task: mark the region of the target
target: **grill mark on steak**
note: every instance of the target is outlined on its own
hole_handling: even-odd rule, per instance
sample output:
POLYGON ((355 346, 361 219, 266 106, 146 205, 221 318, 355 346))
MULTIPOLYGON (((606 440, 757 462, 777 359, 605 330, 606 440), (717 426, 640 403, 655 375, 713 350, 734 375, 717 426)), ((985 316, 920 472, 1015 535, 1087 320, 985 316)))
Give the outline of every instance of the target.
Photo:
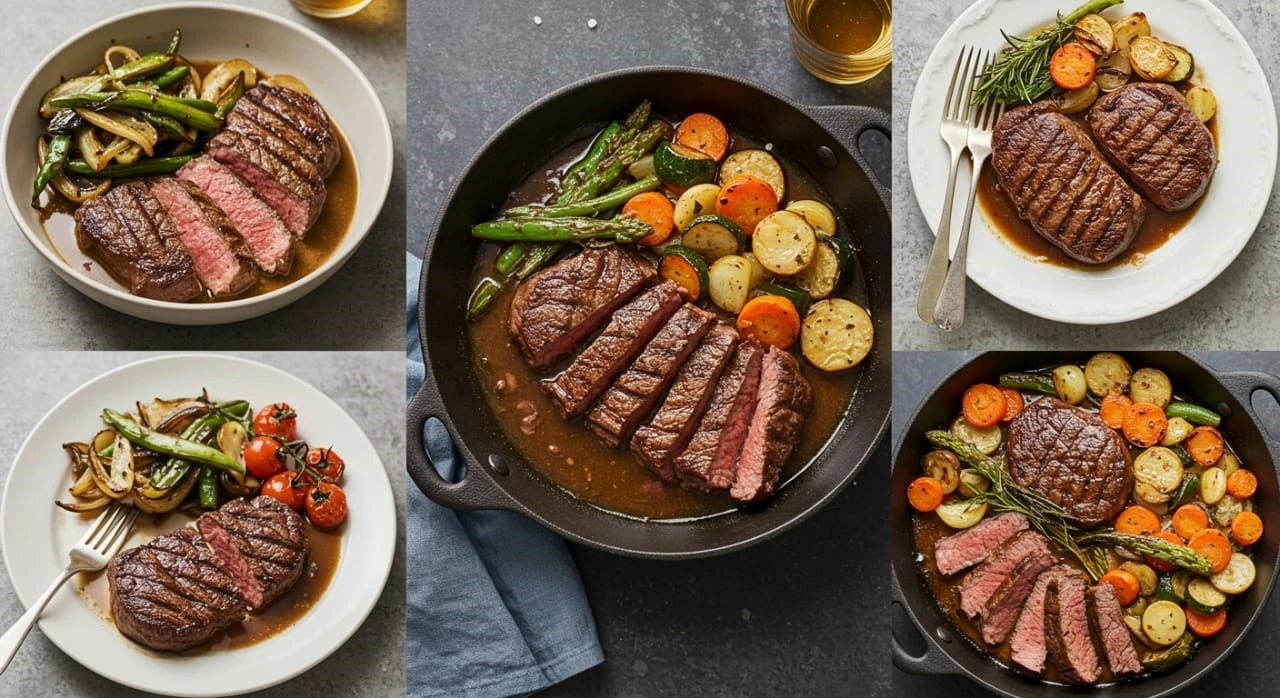
POLYGON ((250 185, 253 189, 280 217, 295 237, 303 238, 320 213, 327 194, 323 180, 312 164, 299 157, 292 162, 280 159, 261 143, 234 130, 222 129, 207 144, 206 153, 226 166, 250 185))
MULTIPOLYGON (((321 149, 321 159, 315 163, 323 176, 328 176, 341 158, 341 150, 331 122, 322 106, 313 97, 289 89, 260 83, 247 91, 244 96, 282 121, 290 125, 290 131, 299 133, 303 140, 310 142, 321 149)), ((281 131, 282 136, 288 135, 288 131, 281 131)))
POLYGON ((1042 535, 1033 530, 1025 530, 1016 534, 994 551, 976 568, 961 581, 958 588, 961 611, 971 618, 981 615, 989 599, 1023 559, 1031 555, 1051 555, 1047 541, 1042 535))
POLYGON ((1098 680, 1101 668, 1089 629, 1089 623, 1086 616, 1085 583, 1082 577, 1063 574, 1057 576, 1050 582, 1046 593, 1045 610, 1046 643, 1048 659, 1058 670, 1063 679, 1073 684, 1092 684, 1098 680))
POLYGON ((673 461, 676 472, 682 484, 691 488, 707 491, 728 489, 733 484, 738 458, 754 412, 759 387, 764 349, 755 338, 748 338, 739 344, 731 364, 717 385, 706 410, 687 446, 673 461))
POLYGON ((993 551, 1010 538, 1021 531, 1028 529, 1029 523, 1025 516, 1016 512, 1007 512, 985 519, 973 527, 934 541, 934 562, 940 574, 947 576, 957 573, 981 562, 993 551))
POLYGON ((730 495, 739 502, 755 502, 769 497, 775 489, 782 469, 794 446, 799 441, 804 422, 812 406, 813 390, 801 373, 799 365, 794 355, 770 345, 763 358, 756 405, 742 448, 730 495))
POLYGON ((1131 636, 1123 617, 1123 609, 1116 595, 1115 588, 1109 584, 1100 584, 1089 589, 1086 594, 1089 602, 1089 616, 1093 630, 1101 645, 1109 667, 1116 677, 1124 677, 1142 673, 1143 669, 1131 636))
MULTIPOLYGON (((230 549, 218 545, 214 550, 220 558, 238 556, 245 561, 261 594, 261 601, 251 605, 256 607, 268 604, 295 584, 303 572, 309 547, 301 517, 286 505, 270 497, 261 496, 252 500, 240 499, 228 503, 218 510, 201 516, 196 525, 209 537, 220 537, 223 533, 233 545, 230 549)), ((225 569, 237 568, 240 564, 233 559, 221 559, 225 569)))

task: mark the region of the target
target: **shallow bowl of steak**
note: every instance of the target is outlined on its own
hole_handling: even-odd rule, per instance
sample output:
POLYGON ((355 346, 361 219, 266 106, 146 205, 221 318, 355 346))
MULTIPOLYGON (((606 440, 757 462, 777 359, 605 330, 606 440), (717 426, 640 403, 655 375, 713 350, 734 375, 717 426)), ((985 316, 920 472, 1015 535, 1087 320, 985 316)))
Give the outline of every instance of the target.
POLYGON ((259 271, 246 244, 228 217, 201 189, 190 182, 173 177, 158 177, 148 181, 151 192, 162 203, 174 222, 183 245, 192 261, 195 272, 205 288, 215 298, 236 296, 252 286, 259 280, 259 271))
POLYGON ((1115 518, 1125 506, 1133 486, 1130 455, 1124 440, 1117 431, 1107 426, 1098 414, 1074 407, 1052 397, 1043 397, 1028 405, 1022 413, 1010 422, 1006 447, 1008 472, 1017 484, 1030 488, 1063 507, 1071 518, 1082 526, 1093 527, 1115 518))
POLYGON ((1188 208, 1204 195, 1217 165, 1217 151, 1211 132, 1193 113, 1185 97, 1173 86, 1161 83, 1135 82, 1100 97, 1089 111, 1088 120, 1099 148, 1132 185, 1157 207, 1169 211, 1178 211, 1188 208))
POLYGON ((204 514, 197 521, 197 526, 227 574, 234 579, 251 610, 265 606, 296 584, 303 572, 310 547, 302 518, 288 506, 271 497, 261 496, 253 499, 232 500, 215 511, 204 514))

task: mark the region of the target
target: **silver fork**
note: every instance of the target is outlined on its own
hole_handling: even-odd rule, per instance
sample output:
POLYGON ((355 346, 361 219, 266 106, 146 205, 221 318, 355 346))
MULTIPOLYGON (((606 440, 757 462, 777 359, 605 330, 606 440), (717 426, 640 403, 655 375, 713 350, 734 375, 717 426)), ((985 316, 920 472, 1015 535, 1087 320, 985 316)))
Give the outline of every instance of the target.
MULTIPOLYGON (((970 190, 959 241, 934 312, 934 323, 943 330, 950 331, 957 329, 963 324, 965 317, 965 305, 967 254, 972 218, 981 171, 992 150, 992 132, 997 121, 1003 113, 1005 106, 992 99, 975 109, 968 132, 968 147, 972 161, 970 190)), ((980 65, 975 68, 975 81, 992 59, 992 55, 984 52, 980 65)))
POLYGON ((967 146, 967 141, 973 90, 975 86, 974 74, 971 67, 976 56, 976 50, 967 46, 957 58, 949 88, 940 129, 942 138, 950 148, 951 162, 944 203, 935 241, 929 257, 918 298, 917 313, 924 322, 933 322, 935 311, 947 272, 949 256, 951 222, 956 180, 962 154, 967 146))
POLYGON ((70 561, 67 567, 32 606, 0 639, 0 673, 5 670, 45 608, 59 590, 69 579, 82 572, 98 571, 104 568, 128 539, 139 514, 139 509, 113 501, 96 519, 85 534, 70 551, 70 561))

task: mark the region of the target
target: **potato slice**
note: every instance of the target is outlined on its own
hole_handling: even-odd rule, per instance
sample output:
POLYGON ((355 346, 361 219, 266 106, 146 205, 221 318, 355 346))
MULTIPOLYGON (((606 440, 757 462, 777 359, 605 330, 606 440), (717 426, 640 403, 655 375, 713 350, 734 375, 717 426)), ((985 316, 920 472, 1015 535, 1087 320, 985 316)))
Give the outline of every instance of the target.
POLYGON ((821 202, 809 199, 795 201, 786 206, 785 210, 797 213, 806 219, 815 230, 831 235, 836 235, 837 225, 835 216, 829 207, 821 202))
POLYGON ((1110 23, 1104 18, 1097 14, 1088 14, 1078 20, 1074 26, 1074 36, 1078 42, 1097 56, 1104 57, 1111 55, 1116 50, 1116 43, 1114 31, 1110 23))
POLYGON ((1217 109, 1217 102, 1213 92, 1205 87, 1197 86, 1190 89, 1185 95, 1193 113, 1202 123, 1206 123, 1215 116, 1217 109))
POLYGON ((1227 476, 1220 467, 1211 467, 1204 470, 1201 474, 1199 487, 1201 500, 1207 505, 1215 506, 1223 499, 1226 493, 1226 484, 1227 476))
POLYGON ((738 313, 746 303, 751 289, 751 266, 749 261, 738 255, 727 255, 716 260, 711 266, 708 272, 708 291, 713 304, 729 313, 738 313))
POLYGON ((962 415, 952 424, 951 433, 958 438, 972 445, 985 455, 989 455, 995 452, 1002 443, 1003 435, 999 425, 985 428, 975 427, 968 422, 962 415))
POLYGON ((768 183, 779 201, 785 200, 785 176, 780 164, 768 151, 757 149, 749 149, 734 152, 727 157, 720 168, 719 181, 721 185, 726 185, 739 176, 746 174, 754 176, 768 183))
POLYGON ((1083 111, 1093 105, 1099 95, 1100 89, 1096 81, 1092 81, 1086 87, 1064 93, 1059 99, 1059 112, 1066 115, 1074 114, 1083 111))
POLYGON ((1243 593, 1251 587, 1256 578, 1256 569, 1252 559, 1241 553, 1237 552, 1232 554, 1226 567, 1220 572, 1210 578, 1212 585, 1220 591, 1229 594, 1235 595, 1243 593))
POLYGON ((1172 383, 1164 372, 1154 368, 1142 368, 1134 373, 1130 382, 1130 396, 1134 403, 1151 403, 1164 410, 1172 400, 1172 383))
POLYGON ((1112 28, 1116 47, 1119 51, 1128 52, 1133 39, 1139 36, 1149 36, 1151 32, 1149 23, 1144 13, 1138 12, 1129 15, 1113 23, 1112 28))
POLYGON ((758 223, 751 237, 751 251, 768 271, 781 275, 793 275, 805 269, 814 258, 817 245, 816 232, 804 217, 792 211, 778 211, 767 216, 758 223))
POLYGON ((866 310, 851 301, 839 297, 815 302, 803 320, 800 339, 802 353, 811 364, 824 371, 839 371, 855 366, 865 359, 872 347, 874 336, 874 326, 866 310))
POLYGON ((679 197, 674 210, 674 221, 679 231, 683 233, 695 219, 701 216, 715 213, 715 201, 720 189, 716 184, 700 184, 689 188, 679 197))
POLYGON ((1099 397, 1104 397, 1112 393, 1124 393, 1128 390, 1132 374, 1132 369, 1129 363, 1121 355, 1110 352, 1102 352, 1093 355, 1086 364, 1084 371, 1089 392, 1099 397))
POLYGON ((1183 479, 1183 468, 1180 458, 1171 449, 1161 446, 1154 446, 1143 451, 1134 459, 1133 466, 1135 484, 1146 484, 1163 494, 1168 495, 1177 490, 1183 479))
POLYGON ((1133 69, 1141 78, 1151 81, 1161 81, 1172 72, 1178 63, 1177 56, 1159 39, 1149 36, 1136 36, 1129 45, 1129 59, 1133 69))
POLYGON ((1183 418, 1179 417, 1173 417, 1168 420, 1168 426, 1164 437, 1159 444, 1165 446, 1172 446, 1180 443, 1187 438, 1194 427, 1190 422, 1183 418))
POLYGON ((1122 51, 1116 51, 1106 58, 1098 61, 1095 76, 1095 82, 1103 93, 1114 91, 1128 83, 1132 74, 1132 67, 1127 53, 1122 51))
POLYGON ((1169 646, 1181 639, 1186 629, 1186 616, 1182 608, 1170 601, 1163 600, 1151 603, 1143 614, 1142 621, 1142 629, 1147 638, 1157 646, 1169 646))

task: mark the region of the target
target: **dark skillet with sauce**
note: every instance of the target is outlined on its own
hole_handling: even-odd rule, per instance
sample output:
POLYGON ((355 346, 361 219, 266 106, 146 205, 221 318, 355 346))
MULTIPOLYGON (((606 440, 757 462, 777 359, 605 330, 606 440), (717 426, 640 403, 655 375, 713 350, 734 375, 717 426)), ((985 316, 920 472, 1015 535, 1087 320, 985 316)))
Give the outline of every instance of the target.
MULTIPOLYGON (((922 526, 906 501, 906 485, 918 474, 920 459, 929 447, 923 433, 953 420, 963 392, 971 385, 1004 373, 1033 366, 1079 361, 1082 365, 1089 353, 1067 354, 994 352, 981 355, 946 378, 921 405, 904 430, 895 452, 891 500, 894 603, 906 611, 922 638, 925 649, 920 655, 909 652, 895 636, 893 649, 895 666, 907 672, 927 674, 961 674, 1000 694, 1011 696, 1072 690, 1045 684, 1040 678, 1019 674, 1009 667, 1007 652, 985 650, 969 639, 978 632, 975 625, 939 609, 952 608, 955 602, 954 580, 942 584, 937 575, 922 570, 915 550, 949 531, 938 521, 922 526)), ((1277 445, 1267 439, 1250 405, 1251 395, 1259 389, 1280 396, 1280 379, 1261 373, 1218 374, 1185 356, 1173 353, 1125 352, 1127 359, 1163 370, 1187 397, 1218 411, 1224 417, 1221 429, 1242 461, 1250 464, 1259 481, 1257 497, 1274 502, 1280 494, 1275 468, 1277 445)), ((1258 582, 1234 601, 1224 630, 1203 643, 1193 658, 1172 671, 1095 689, 1108 696, 1159 696, 1178 692, 1211 670, 1237 646, 1261 612, 1273 588, 1280 551, 1280 539, 1268 534, 1253 547, 1258 582)), ((1266 526, 1280 526, 1280 513, 1274 506, 1257 509, 1266 526)))
MULTIPOLYGON (((741 548, 779 533, 809 515, 849 482, 882 435, 888 419, 889 317, 889 224, 886 193, 870 180, 861 157, 852 149, 858 134, 871 127, 888 132, 882 113, 855 107, 806 108, 732 78, 697 69, 655 68, 620 71, 588 80, 551 95, 521 114, 492 138, 459 179, 429 238, 420 286, 420 324, 428 379, 408 409, 409 473, 428 496, 453 508, 504 508, 524 513, 568 538, 612 552, 659 558, 703 556, 741 548), (611 492, 597 507, 573 497, 525 462, 527 457, 502 434, 518 427, 518 416, 495 414, 490 399, 497 376, 480 375, 472 340, 494 356, 508 352, 504 368, 524 386, 531 376, 498 326, 510 300, 504 299, 471 334, 464 311, 476 268, 492 266, 466 231, 476 222, 492 219, 521 184, 580 152, 587 137, 646 97, 654 101, 654 113, 671 118, 701 110, 718 115, 744 142, 771 143, 778 158, 805 175, 839 214, 857 248, 860 281, 877 334, 872 352, 841 395, 824 403, 831 426, 800 447, 808 458, 792 457, 786 476, 799 472, 766 506, 746 511, 730 510, 727 504, 697 496, 697 501, 674 498, 663 512, 646 507, 639 480, 628 479, 620 497, 611 492), (425 458, 421 435, 424 422, 431 417, 441 419, 467 465, 468 476, 457 484, 443 482, 425 458), (700 519, 675 525, 642 520, 654 517, 700 519), (625 507, 636 513, 624 517, 604 510, 625 507)), ((627 468, 641 468, 621 451, 614 456, 627 468)), ((566 442, 580 443, 579 434, 559 434, 566 442)))

